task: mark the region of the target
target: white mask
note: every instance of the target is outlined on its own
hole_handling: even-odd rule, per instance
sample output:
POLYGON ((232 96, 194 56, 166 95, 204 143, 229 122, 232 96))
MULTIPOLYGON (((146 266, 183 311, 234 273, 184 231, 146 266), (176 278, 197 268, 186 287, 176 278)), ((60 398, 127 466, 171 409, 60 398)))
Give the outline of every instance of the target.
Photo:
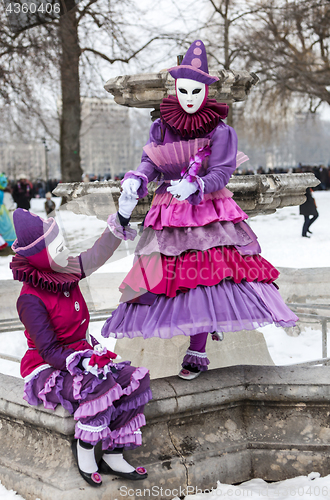
POLYGON ((68 264, 69 250, 65 245, 63 236, 59 233, 53 241, 47 246, 47 250, 49 255, 53 262, 59 266, 65 268, 68 264))
POLYGON ((183 110, 190 114, 197 112, 203 104, 206 97, 206 84, 191 79, 179 78, 176 81, 176 92, 177 98, 183 110))

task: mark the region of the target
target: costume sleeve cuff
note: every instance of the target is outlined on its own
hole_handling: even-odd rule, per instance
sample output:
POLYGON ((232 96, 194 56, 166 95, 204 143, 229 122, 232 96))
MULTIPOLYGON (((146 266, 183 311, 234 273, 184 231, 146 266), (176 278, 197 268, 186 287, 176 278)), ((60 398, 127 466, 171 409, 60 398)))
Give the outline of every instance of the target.
POLYGON ((107 222, 109 228, 112 233, 118 238, 126 241, 127 240, 134 240, 137 234, 137 231, 131 228, 129 224, 125 226, 122 226, 116 213, 109 215, 107 222))
POLYGON ((197 190, 191 195, 187 198, 187 200, 190 204, 194 205, 198 205, 203 199, 204 195, 204 181, 198 176, 196 176, 196 180, 195 181, 198 186, 197 190))
POLYGON ((121 183, 125 180, 129 178, 139 179, 141 180, 141 184, 137 191, 137 193, 140 199, 144 197, 148 194, 147 186, 149 181, 148 182, 148 177, 144 174, 137 171, 128 171, 125 175, 121 183))
POLYGON ((66 359, 66 367, 70 374, 73 376, 77 375, 82 373, 82 371, 78 366, 79 363, 82 358, 91 357, 93 353, 93 350, 87 349, 88 350, 80 351, 76 351, 70 354, 66 359))

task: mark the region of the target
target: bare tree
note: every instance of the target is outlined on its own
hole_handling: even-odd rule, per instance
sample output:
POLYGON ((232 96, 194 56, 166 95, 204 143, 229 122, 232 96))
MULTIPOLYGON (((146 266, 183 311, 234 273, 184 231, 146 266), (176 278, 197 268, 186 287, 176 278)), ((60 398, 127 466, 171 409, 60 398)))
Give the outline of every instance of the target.
MULTIPOLYGON (((39 95, 33 94, 33 82, 38 81, 39 85, 47 80, 60 82, 61 110, 59 114, 60 128, 61 162, 62 181, 68 182, 81 180, 82 171, 80 164, 80 145, 79 138, 81 123, 80 99, 81 95, 81 74, 86 66, 90 66, 90 72, 95 75, 95 70, 98 66, 97 60, 111 65, 117 62, 125 64, 135 58, 159 36, 152 36, 150 28, 144 28, 142 13, 138 19, 139 10, 134 0, 84 0, 77 5, 75 0, 65 0, 61 5, 61 16, 43 21, 41 26, 34 26, 41 23, 35 22, 31 29, 31 23, 22 28, 22 33, 11 34, 8 29, 0 33, 0 46, 9 46, 8 50, 13 56, 13 60, 24 76, 21 80, 25 85, 16 85, 17 75, 7 85, 19 98, 20 105, 25 107, 28 112, 38 117, 47 131, 48 122, 37 103, 39 95), (29 79, 29 71, 33 72, 29 79)), ((9 54, 0 52, 0 78, 6 82, 8 69, 11 63, 9 54)), ((9 98, 9 92, 4 85, 2 88, 3 98, 9 98)), ((47 133, 52 134, 51 126, 47 133)))
POLYGON ((266 1, 262 0, 258 6, 260 10, 256 14, 253 22, 246 22, 245 29, 240 41, 240 49, 247 58, 248 63, 261 77, 260 87, 262 88, 261 99, 267 107, 273 102, 281 102, 284 107, 295 97, 305 98, 309 99, 309 109, 314 113, 322 102, 330 103, 330 2, 325 0, 278 0, 266 1))
MULTIPOLYGON (((255 13, 258 9, 251 0, 202 0, 196 2, 192 2, 191 6, 187 9, 182 8, 180 13, 183 19, 188 19, 192 12, 198 15, 198 28, 181 36, 182 43, 187 47, 192 41, 198 37, 202 39, 205 44, 209 59, 209 65, 212 65, 229 70, 233 68, 238 69, 244 66, 244 60, 236 43, 236 36, 243 25, 243 20, 252 18, 255 13)), ((227 121, 228 125, 233 125, 234 118, 231 104, 227 121)))

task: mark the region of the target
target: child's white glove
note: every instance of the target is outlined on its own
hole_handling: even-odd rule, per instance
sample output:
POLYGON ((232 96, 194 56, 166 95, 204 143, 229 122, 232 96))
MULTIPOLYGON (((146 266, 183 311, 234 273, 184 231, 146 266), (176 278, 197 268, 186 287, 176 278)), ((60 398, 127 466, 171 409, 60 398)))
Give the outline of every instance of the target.
POLYGON ((129 219, 138 201, 137 195, 135 196, 128 195, 123 191, 120 196, 118 201, 119 205, 119 209, 118 211, 120 215, 126 219, 129 219))
POLYGON ((135 197, 137 196, 137 192, 141 184, 141 180, 136 178, 129 178, 125 180, 124 180, 122 184, 122 188, 124 193, 125 193, 129 196, 135 197))
POLYGON ((192 182, 190 182, 186 179, 182 179, 182 180, 175 181, 171 180, 171 186, 167 188, 167 191, 171 193, 175 198, 181 201, 185 200, 190 196, 197 191, 199 187, 197 182, 196 181, 192 182))

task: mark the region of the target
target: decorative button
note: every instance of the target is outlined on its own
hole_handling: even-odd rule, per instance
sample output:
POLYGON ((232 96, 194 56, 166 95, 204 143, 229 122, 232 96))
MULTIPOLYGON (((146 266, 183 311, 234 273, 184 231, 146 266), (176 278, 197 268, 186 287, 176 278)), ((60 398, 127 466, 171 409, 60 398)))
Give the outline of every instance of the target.
POLYGON ((66 291, 65 290, 64 294, 66 297, 70 297, 70 292, 66 291))
POLYGON ((80 310, 80 307, 79 302, 76 301, 75 304, 75 310, 78 311, 80 310))

